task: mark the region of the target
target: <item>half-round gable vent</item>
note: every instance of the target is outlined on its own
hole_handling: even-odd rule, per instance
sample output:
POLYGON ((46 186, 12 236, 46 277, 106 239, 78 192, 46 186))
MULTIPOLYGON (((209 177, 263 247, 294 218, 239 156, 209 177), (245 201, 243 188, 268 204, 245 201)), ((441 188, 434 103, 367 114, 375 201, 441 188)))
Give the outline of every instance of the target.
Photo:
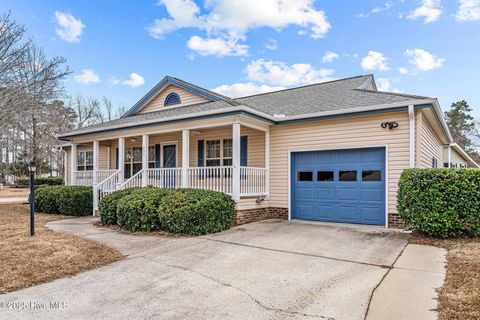
POLYGON ((181 100, 178 94, 174 92, 170 93, 169 93, 165 99, 164 104, 164 106, 169 106, 182 103, 181 102, 181 100))

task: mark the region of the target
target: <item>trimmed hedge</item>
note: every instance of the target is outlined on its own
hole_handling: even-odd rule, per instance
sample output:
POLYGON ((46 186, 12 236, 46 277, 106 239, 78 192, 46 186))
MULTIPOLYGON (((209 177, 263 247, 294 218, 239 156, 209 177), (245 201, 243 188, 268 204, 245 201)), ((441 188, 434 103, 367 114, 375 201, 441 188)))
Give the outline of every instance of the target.
POLYGON ((223 193, 209 190, 191 189, 178 189, 165 197, 158 208, 158 213, 161 229, 170 232, 196 235, 219 232, 230 228, 234 221, 235 207, 235 203, 230 196, 223 193))
MULTIPOLYGON (((64 185, 64 179, 60 178, 55 178, 51 177, 53 178, 35 178, 34 180, 34 184, 37 185, 47 185, 51 186, 56 185, 64 185)), ((29 178, 20 178, 16 179, 16 184, 19 185, 27 185, 31 184, 29 178)))
POLYGON ((119 190, 107 195, 100 200, 98 205, 100 214, 100 220, 103 225, 113 225, 117 224, 117 211, 118 201, 124 197, 131 194, 136 189, 132 188, 128 188, 130 189, 119 190))
POLYGON ((125 195, 117 202, 117 221, 118 225, 134 232, 141 231, 147 232, 160 229, 160 221, 157 213, 157 209, 161 203, 164 197, 173 192, 169 189, 151 188, 140 188, 131 190, 130 194, 125 195))
POLYGON ((42 212, 46 213, 67 215, 76 216, 84 216, 92 213, 93 203, 93 194, 92 187, 78 186, 48 186, 35 191, 35 208, 37 212, 42 212))
POLYGON ((401 217, 408 226, 428 235, 446 238, 456 236, 480 236, 480 170, 476 169, 407 169, 402 173, 399 184, 397 208, 401 217))

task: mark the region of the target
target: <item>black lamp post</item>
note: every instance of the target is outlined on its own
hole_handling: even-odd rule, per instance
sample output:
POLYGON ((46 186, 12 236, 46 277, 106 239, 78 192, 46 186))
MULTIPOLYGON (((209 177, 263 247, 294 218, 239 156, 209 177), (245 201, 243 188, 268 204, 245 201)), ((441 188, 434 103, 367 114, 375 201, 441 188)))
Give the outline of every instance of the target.
POLYGON ((30 236, 34 236, 35 231, 34 222, 34 209, 35 211, 34 198, 35 186, 34 181, 36 168, 35 163, 34 161, 31 161, 28 166, 30 175, 30 236))

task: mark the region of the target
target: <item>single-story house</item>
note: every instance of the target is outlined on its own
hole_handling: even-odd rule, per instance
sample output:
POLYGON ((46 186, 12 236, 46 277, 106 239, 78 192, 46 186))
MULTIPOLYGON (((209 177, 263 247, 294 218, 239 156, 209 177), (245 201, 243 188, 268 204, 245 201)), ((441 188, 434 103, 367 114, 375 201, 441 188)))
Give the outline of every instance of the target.
POLYGON ((237 222, 242 223, 268 218, 297 219, 379 225, 393 228, 402 226, 396 207, 398 183, 402 171, 407 168, 456 167, 479 167, 453 140, 436 99, 400 93, 382 92, 377 90, 373 75, 363 75, 354 77, 233 99, 205 89, 174 77, 167 76, 156 85, 119 119, 63 133, 58 138, 69 142, 65 149, 66 184, 71 185, 92 185, 94 189, 94 213, 99 198, 115 190, 131 187, 150 186, 162 188, 200 188, 217 190, 231 195, 237 206, 237 222))

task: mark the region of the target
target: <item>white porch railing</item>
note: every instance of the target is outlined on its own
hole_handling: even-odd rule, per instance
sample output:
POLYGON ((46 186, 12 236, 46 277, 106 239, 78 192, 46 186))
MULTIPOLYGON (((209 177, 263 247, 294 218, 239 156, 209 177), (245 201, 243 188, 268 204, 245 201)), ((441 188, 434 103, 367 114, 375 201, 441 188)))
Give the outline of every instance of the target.
MULTIPOLYGON (((94 171, 74 171, 74 176, 76 180, 76 185, 83 186, 91 186, 93 185, 93 181, 94 171)), ((97 173, 97 181, 100 182, 104 180, 109 177, 117 171, 118 170, 98 170, 97 173)))
POLYGON ((75 185, 82 186, 92 186, 93 182, 93 171, 75 171, 74 173, 73 171, 74 177, 76 182, 75 185))
POLYGON ((99 199, 103 198, 105 195, 113 192, 116 191, 119 178, 120 174, 120 170, 110 170, 111 174, 105 178, 101 180, 97 186, 97 187, 99 194, 99 199))
POLYGON ((152 169, 152 168, 146 170, 148 176, 147 181, 147 186, 151 186, 159 188, 180 188, 182 185, 182 168, 158 168, 152 169))
POLYGON ((267 173, 267 169, 263 168, 249 167, 240 167, 240 196, 255 196, 266 195, 267 192, 266 187, 267 183, 266 181, 267 173))
POLYGON ((129 188, 142 187, 142 182, 144 170, 142 169, 120 185, 118 189, 125 189, 129 188))
POLYGON ((188 178, 190 188, 201 189, 207 189, 226 193, 227 194, 232 194, 232 185, 233 167, 229 166, 220 166, 218 167, 194 167, 188 169, 188 178))

